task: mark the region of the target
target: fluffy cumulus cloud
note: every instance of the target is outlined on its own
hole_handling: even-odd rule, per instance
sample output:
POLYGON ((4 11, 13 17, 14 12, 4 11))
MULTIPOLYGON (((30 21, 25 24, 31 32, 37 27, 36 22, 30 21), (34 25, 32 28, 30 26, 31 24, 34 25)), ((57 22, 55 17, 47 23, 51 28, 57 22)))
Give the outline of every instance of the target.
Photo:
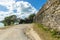
POLYGON ((30 14, 35 13, 38 11, 29 3, 24 1, 20 1, 16 2, 15 0, 0 0, 0 21, 3 20, 6 16, 15 15, 20 18, 24 18, 29 16, 30 14))

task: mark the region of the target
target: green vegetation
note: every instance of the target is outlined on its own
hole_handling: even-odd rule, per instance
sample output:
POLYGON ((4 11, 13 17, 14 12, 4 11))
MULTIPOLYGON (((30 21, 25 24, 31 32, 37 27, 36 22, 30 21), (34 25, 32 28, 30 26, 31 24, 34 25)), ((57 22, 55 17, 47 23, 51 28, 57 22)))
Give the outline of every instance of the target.
POLYGON ((5 26, 12 25, 17 21, 17 17, 14 15, 7 17, 3 20, 3 22, 5 26))
POLYGON ((32 14, 27 18, 31 21, 29 22, 33 22, 33 17, 34 19, 35 14, 32 14))
POLYGON ((20 19, 20 20, 19 24, 24 23, 33 23, 33 18, 35 15, 36 14, 33 14, 29 15, 29 17, 24 19, 20 19))
POLYGON ((43 40, 60 40, 60 32, 50 28, 46 27, 41 24, 36 24, 38 23, 34 24, 34 27, 33 28, 39 35, 43 40))
POLYGON ((33 22, 33 18, 35 15, 36 14, 32 14, 30 15, 28 16, 30 17, 23 19, 17 18, 17 16, 15 15, 13 15, 6 17, 5 18, 2 22, 3 22, 5 27, 6 26, 17 24, 29 23, 32 23, 33 22))

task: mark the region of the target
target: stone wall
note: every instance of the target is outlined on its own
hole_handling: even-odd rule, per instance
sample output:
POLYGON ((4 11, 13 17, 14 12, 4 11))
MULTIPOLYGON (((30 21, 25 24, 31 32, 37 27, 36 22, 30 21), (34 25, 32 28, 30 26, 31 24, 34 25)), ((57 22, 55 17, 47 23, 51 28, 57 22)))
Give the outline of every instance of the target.
POLYGON ((42 24, 48 27, 60 30, 60 0, 48 0, 46 4, 40 9, 42 10, 39 10, 39 11, 35 17, 34 21, 38 23, 42 24))

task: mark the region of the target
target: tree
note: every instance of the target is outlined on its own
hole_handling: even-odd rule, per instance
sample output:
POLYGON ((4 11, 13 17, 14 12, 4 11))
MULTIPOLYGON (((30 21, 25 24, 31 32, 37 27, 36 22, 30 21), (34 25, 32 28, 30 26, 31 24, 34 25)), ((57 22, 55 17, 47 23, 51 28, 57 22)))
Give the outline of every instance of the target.
POLYGON ((33 21, 33 17, 34 19, 35 14, 31 14, 28 18, 31 24, 33 21))
POLYGON ((33 21, 33 17, 34 19, 35 14, 31 14, 30 16, 29 14, 29 17, 24 19, 20 19, 19 24, 26 23, 32 23, 33 21))
POLYGON ((16 22, 17 18, 15 15, 11 15, 13 16, 5 17, 5 18, 3 22, 5 26, 13 24, 16 22))

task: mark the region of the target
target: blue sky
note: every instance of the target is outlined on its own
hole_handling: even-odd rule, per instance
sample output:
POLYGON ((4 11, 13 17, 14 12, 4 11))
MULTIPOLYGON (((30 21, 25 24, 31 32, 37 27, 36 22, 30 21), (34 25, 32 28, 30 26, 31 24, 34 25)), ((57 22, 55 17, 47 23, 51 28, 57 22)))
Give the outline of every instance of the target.
MULTIPOLYGON (((16 2, 19 1, 27 1, 28 2, 38 10, 45 4, 47 0, 16 0, 16 2)), ((0 11, 7 11, 9 10, 5 7, 1 5, 0 6, 0 11)), ((16 11, 15 9, 14 12, 16 11)))
POLYGON ((6 17, 11 15, 15 15, 19 18, 25 18, 29 16, 31 14, 39 12, 37 11, 41 9, 40 8, 48 1, 44 0, 0 0, 0 21, 4 19, 6 17))
MULTIPOLYGON (((46 0, 24 0, 23 1, 27 1, 28 2, 38 10, 48 1, 46 0)), ((22 0, 16 0, 18 1, 22 1, 22 0)))

